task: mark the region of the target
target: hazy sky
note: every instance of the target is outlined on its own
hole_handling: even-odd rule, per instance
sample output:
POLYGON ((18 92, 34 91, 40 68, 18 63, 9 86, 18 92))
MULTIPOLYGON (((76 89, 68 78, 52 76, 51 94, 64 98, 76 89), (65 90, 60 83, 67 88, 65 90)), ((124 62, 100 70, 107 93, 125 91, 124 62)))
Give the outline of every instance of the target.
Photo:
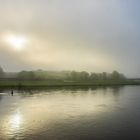
POLYGON ((18 71, 24 69, 28 70, 33 69, 60 70, 76 70, 80 71, 83 70, 99 72, 116 70, 125 73, 129 76, 140 76, 140 13, 140 0, 0 0, 0 65, 7 71, 18 71), (25 37, 27 41, 24 45, 22 50, 15 49, 13 44, 9 42, 8 37, 10 35, 15 36, 15 43, 19 42, 18 37, 25 37))

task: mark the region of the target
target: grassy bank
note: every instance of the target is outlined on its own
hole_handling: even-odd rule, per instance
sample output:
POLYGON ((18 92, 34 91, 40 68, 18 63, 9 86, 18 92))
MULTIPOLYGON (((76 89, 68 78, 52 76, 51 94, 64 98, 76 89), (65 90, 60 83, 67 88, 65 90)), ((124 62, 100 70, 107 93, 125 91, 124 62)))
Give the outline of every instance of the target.
POLYGON ((67 80, 67 82, 59 80, 31 80, 19 81, 21 80, 2 80, 4 81, 0 81, 0 88, 15 88, 32 87, 50 87, 67 86, 110 86, 119 85, 117 86, 126 85, 140 85, 140 81, 129 80, 119 81, 86 81, 82 82, 84 81, 68 82, 67 80))

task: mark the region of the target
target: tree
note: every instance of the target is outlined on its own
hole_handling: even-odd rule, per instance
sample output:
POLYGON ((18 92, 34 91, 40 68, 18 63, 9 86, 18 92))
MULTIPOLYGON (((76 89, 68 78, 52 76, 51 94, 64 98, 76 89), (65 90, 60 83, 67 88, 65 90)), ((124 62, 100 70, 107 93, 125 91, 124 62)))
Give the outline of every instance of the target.
POLYGON ((85 71, 83 71, 79 73, 79 80, 88 80, 89 78, 89 73, 85 71))
POLYGON ((114 71, 113 71, 111 75, 111 79, 116 80, 120 80, 125 79, 125 76, 124 75, 119 73, 120 72, 114 71))
POLYGON ((70 75, 71 75, 71 80, 78 80, 79 79, 79 75, 78 72, 74 71, 72 71, 70 75))
POLYGON ((28 77, 30 80, 34 80, 35 79, 35 75, 33 71, 29 71, 31 72, 28 72, 28 77))
POLYGON ((27 80, 34 80, 35 79, 35 75, 33 71, 22 71, 18 73, 18 79, 27 80))
POLYGON ((105 72, 102 73, 102 78, 103 80, 107 80, 108 76, 107 78, 107 73, 105 72))
POLYGON ((91 73, 90 78, 92 80, 99 80, 99 78, 97 74, 95 73, 91 73))

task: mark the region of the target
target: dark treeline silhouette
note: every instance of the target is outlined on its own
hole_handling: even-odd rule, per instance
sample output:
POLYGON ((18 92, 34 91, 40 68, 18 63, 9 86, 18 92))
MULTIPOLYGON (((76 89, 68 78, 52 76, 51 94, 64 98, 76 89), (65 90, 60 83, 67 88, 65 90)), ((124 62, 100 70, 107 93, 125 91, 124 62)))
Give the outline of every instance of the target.
POLYGON ((36 88, 40 87, 64 86, 101 86, 128 85, 140 85, 140 79, 132 79, 125 77, 125 75, 116 71, 116 70, 110 73, 104 72, 100 73, 81 71, 82 72, 74 71, 56 71, 36 70, 31 71, 11 72, 4 72, 2 68, 0 68, 0 87, 9 87, 11 88, 18 87, 18 89, 20 89, 24 87, 30 88, 32 87, 36 88))
POLYGON ((114 71, 111 73, 105 73, 107 72, 99 73, 89 73, 85 71, 80 72, 74 71, 59 71, 61 72, 55 71, 48 71, 38 70, 36 71, 24 71, 17 73, 17 79, 26 80, 59 80, 72 81, 70 82, 77 81, 96 81, 100 80, 104 81, 109 80, 123 80, 127 78, 122 74, 116 71, 114 71))
POLYGON ((8 79, 27 80, 62 80, 67 82, 82 81, 98 81, 117 80, 124 80, 127 78, 124 75, 116 71, 114 71, 111 73, 107 73, 105 72, 101 73, 97 73, 91 72, 91 73, 84 71, 80 72, 74 71, 46 71, 42 70, 26 71, 17 72, 17 73, 4 72, 4 71, 0 66, 0 79, 8 79))

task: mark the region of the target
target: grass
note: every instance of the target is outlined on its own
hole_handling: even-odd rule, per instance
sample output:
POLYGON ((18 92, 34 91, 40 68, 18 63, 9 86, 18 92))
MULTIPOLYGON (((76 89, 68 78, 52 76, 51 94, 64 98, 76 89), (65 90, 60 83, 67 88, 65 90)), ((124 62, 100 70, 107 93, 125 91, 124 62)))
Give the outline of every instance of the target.
POLYGON ((110 81, 112 80, 108 81, 83 81, 69 82, 65 82, 62 80, 21 80, 23 81, 19 80, 1 80, 0 83, 0 88, 12 88, 29 87, 48 87, 65 86, 110 86, 119 85, 117 86, 122 85, 140 85, 140 81, 129 80, 117 81, 119 80, 115 81, 110 81))

